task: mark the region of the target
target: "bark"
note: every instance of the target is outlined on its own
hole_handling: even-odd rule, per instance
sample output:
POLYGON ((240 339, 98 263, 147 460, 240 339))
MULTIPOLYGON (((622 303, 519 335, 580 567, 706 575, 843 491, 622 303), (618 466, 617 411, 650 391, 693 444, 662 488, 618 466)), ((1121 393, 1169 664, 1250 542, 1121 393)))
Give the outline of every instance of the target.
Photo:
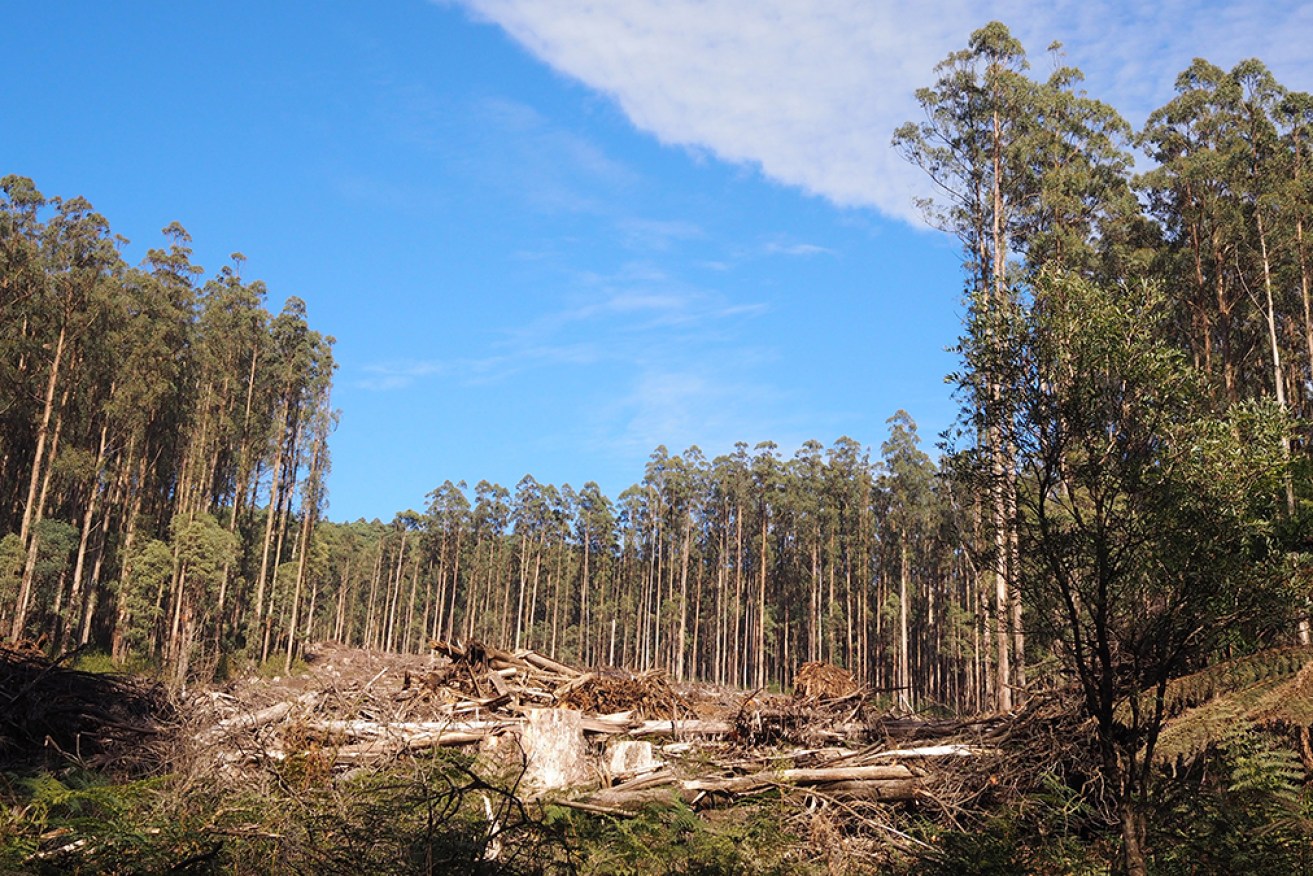
POLYGON ((22 638, 27 619, 32 590, 35 565, 38 554, 39 542, 33 530, 41 518, 38 496, 38 487, 42 480, 47 443, 50 439, 50 425, 55 406, 55 399, 67 336, 67 325, 61 325, 49 373, 37 435, 37 439, 20 530, 20 539, 27 550, 9 638, 16 640, 22 638))

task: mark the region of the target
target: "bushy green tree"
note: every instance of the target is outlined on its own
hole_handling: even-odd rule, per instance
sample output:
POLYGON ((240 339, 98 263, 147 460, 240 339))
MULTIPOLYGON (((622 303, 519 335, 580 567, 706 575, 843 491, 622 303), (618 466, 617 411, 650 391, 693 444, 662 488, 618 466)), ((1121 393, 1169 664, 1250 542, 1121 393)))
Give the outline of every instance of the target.
MULTIPOLYGON (((1092 719, 1104 777, 1121 817, 1126 871, 1145 872, 1143 802, 1153 780, 1153 750, 1163 719, 1167 681, 1203 664, 1225 643, 1252 647, 1280 629, 1290 604, 1282 555, 1273 542, 1286 468, 1281 442, 1290 425, 1277 404, 1244 402, 1215 413, 1203 404, 1203 381, 1181 352, 1161 342, 1169 310, 1157 285, 1135 283, 1101 285, 1069 276, 1044 276, 1035 287, 1033 306, 1019 314, 1013 337, 1013 382, 1006 387, 1016 414, 1008 434, 1017 449, 1021 588, 1032 612, 1029 628, 1058 653, 1077 681, 1092 719)), ((959 473, 976 484, 991 478, 990 461, 973 449, 957 459, 959 473)))

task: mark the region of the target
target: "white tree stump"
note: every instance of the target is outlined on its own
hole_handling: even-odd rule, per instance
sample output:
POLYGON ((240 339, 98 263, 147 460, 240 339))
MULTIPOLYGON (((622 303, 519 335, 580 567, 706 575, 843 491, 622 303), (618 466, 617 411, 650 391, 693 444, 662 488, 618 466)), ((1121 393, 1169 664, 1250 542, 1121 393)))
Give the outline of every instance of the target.
POLYGON ((529 712, 521 741, 526 761, 526 770, 522 781, 526 789, 539 792, 596 785, 597 778, 584 737, 581 712, 565 709, 540 709, 529 712))

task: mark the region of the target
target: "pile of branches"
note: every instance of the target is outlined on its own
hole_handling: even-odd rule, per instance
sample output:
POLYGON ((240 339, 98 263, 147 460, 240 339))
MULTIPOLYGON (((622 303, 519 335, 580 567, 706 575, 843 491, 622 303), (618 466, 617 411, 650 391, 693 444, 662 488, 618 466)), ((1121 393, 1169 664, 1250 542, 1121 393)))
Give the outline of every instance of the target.
POLYGON ((475 641, 460 643, 434 641, 433 656, 385 666, 364 683, 347 684, 338 678, 326 660, 310 655, 313 679, 305 694, 265 704, 214 690, 203 694, 195 705, 196 725, 189 738, 223 767, 235 767, 304 756, 307 752, 330 768, 383 761, 432 748, 470 745, 507 733, 522 733, 533 713, 546 709, 563 709, 581 713, 580 729, 595 739, 627 734, 638 737, 728 736, 733 730, 728 721, 699 721, 662 672, 631 674, 616 670, 587 672, 526 649, 511 652, 475 641))
POLYGON ((693 713, 688 703, 672 687, 665 671, 657 669, 635 675, 619 670, 585 673, 556 692, 557 706, 583 712, 599 714, 630 713, 632 717, 642 719, 674 719, 691 717, 693 713))
POLYGON ((56 659, 47 658, 39 648, 26 642, 15 645, 0 644, 0 770, 23 769, 69 761, 91 768, 109 769, 123 774, 140 775, 157 771, 165 761, 164 731, 175 713, 165 688, 158 684, 127 676, 80 671, 64 666, 77 652, 69 652, 56 659))
POLYGON ((504 705, 513 699, 546 703, 552 700, 555 689, 578 678, 584 672, 528 650, 510 652, 472 639, 464 643, 436 640, 430 643, 433 654, 446 658, 446 662, 433 668, 420 680, 423 688, 448 700, 489 701, 481 704, 494 707, 504 705))
POLYGON ((869 700, 859 691, 830 699, 751 695, 744 699, 734 719, 734 738, 747 747, 757 748, 795 745, 812 747, 841 744, 863 744, 874 738, 873 730, 877 715, 869 700))

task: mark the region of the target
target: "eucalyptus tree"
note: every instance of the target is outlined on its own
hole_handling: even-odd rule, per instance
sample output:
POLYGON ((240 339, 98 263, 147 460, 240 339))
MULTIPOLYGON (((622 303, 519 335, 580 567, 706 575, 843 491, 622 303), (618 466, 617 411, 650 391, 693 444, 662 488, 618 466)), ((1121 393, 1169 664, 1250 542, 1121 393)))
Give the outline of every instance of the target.
POLYGON ((42 397, 34 358, 43 355, 42 308, 48 293, 44 249, 45 225, 41 213, 47 201, 27 177, 9 175, 0 180, 0 368, 0 473, 4 489, 0 496, 0 523, 6 532, 13 531, 18 520, 27 514, 24 496, 26 466, 30 463, 36 417, 33 403, 42 397))
POLYGON ((1151 114, 1139 139, 1157 165, 1139 181, 1149 198, 1151 211, 1164 227, 1173 250, 1181 254, 1187 270, 1165 272, 1167 277, 1189 277, 1189 287, 1176 297, 1188 306, 1189 339, 1195 364, 1214 380, 1218 395, 1232 401, 1239 398, 1245 343, 1243 320, 1244 287, 1237 275, 1244 232, 1243 206, 1234 187, 1233 171, 1237 170, 1236 107, 1239 96, 1238 83, 1219 67, 1197 58, 1176 80, 1176 97, 1151 114))
MULTIPOLYGON (((900 410, 886 421, 890 428, 888 439, 881 446, 885 470, 879 483, 886 496, 887 508, 884 519, 885 527, 896 534, 898 581, 898 672, 896 677, 897 703, 909 710, 914 704, 915 685, 913 681, 909 624, 912 596, 910 577, 919 572, 924 575, 924 564, 911 553, 925 554, 924 546, 933 536, 937 514, 935 506, 935 469, 932 461, 918 446, 920 440, 914 422, 906 412, 900 410)), ((934 582, 924 579, 920 582, 926 593, 933 593, 934 582)))
POLYGON ((1013 588, 1011 507, 1014 501, 1009 442, 1004 432, 1009 416, 1001 389, 1002 321, 1015 302, 1006 270, 1013 235, 1023 224, 1024 208, 1035 186, 1032 157, 1024 153, 1035 117, 1035 84, 1024 75, 1028 65, 1024 49, 1003 24, 993 22, 972 34, 967 49, 952 54, 935 69, 940 76, 934 87, 919 89, 916 98, 927 114, 924 123, 903 125, 894 135, 894 147, 927 173, 940 191, 940 200, 929 199, 920 203, 932 225, 955 234, 963 244, 968 269, 969 341, 982 347, 978 368, 965 372, 964 380, 973 396, 971 415, 992 458, 992 476, 987 492, 996 653, 996 695, 1000 711, 1012 708, 1012 662, 1018 657, 1011 645, 1011 593, 1013 588))
POLYGON ((273 573, 284 560, 284 545, 301 466, 305 460, 307 427, 320 399, 321 387, 330 382, 334 366, 330 349, 335 340, 309 328, 304 300, 290 296, 279 314, 269 323, 270 345, 266 365, 272 400, 269 427, 260 433, 265 442, 262 456, 272 457, 264 531, 260 548, 252 631, 258 630, 263 654, 267 657, 272 629, 273 600, 267 598, 273 573))
POLYGON ((1288 161, 1278 195, 1286 220, 1278 226, 1293 235, 1292 245, 1297 276, 1304 345, 1302 368, 1298 371, 1300 379, 1293 381, 1296 386, 1304 386, 1302 412, 1305 418, 1313 414, 1313 393, 1307 388, 1313 380, 1313 262, 1310 258, 1305 230, 1313 217, 1313 95, 1301 92, 1287 92, 1277 110, 1277 121, 1288 161))
MULTIPOLYGON (((616 549, 616 522, 614 505, 603 493, 596 482, 588 480, 577 493, 576 538, 583 552, 579 573, 578 609, 572 617, 579 628, 580 658, 586 662, 600 660, 601 654, 594 636, 603 632, 596 626, 603 618, 598 617, 598 605, 606 605, 606 595, 599 594, 598 579, 604 580, 616 549)), ((610 645, 606 651, 608 663, 615 663, 614 639, 619 617, 613 601, 611 609, 609 638, 610 645)), ((556 640, 556 625, 553 623, 553 640, 556 640)))
POLYGON ((504 537, 510 521, 510 493, 505 487, 483 480, 476 485, 472 524, 474 536, 471 593, 469 606, 466 614, 465 637, 486 636, 493 632, 495 601, 499 580, 504 587, 509 573, 505 559, 506 555, 504 537))
MULTIPOLYGON (((44 324, 40 328, 43 344, 32 353, 35 360, 49 359, 39 367, 44 373, 44 387, 34 425, 35 438, 19 535, 27 552, 9 634, 16 639, 23 635, 31 602, 33 576, 39 552, 40 533, 34 527, 43 519, 56 461, 63 422, 62 413, 70 395, 78 388, 76 377, 86 335, 102 311, 106 283, 121 263, 106 221, 85 199, 75 198, 65 201, 57 198, 51 203, 56 212, 42 230, 43 276, 37 305, 44 324)), ((7 176, 11 199, 24 185, 7 176)), ((40 201, 29 182, 26 197, 31 201, 40 201)))
MULTIPOLYGON (((834 520, 834 532, 829 542, 830 570, 827 576, 826 612, 824 621, 825 659, 846 664, 863 680, 875 683, 877 664, 874 653, 882 631, 880 611, 872 609, 873 587, 868 585, 875 563, 877 530, 874 514, 874 471, 867 450, 852 438, 845 436, 837 440, 826 452, 826 476, 822 486, 825 502, 834 520)), ((877 577, 874 587, 881 586, 877 577)))
MULTIPOLYGON (((307 475, 301 486, 302 499, 298 540, 296 575, 291 604, 290 619, 286 630, 287 638, 285 671, 290 671, 295 656, 300 617, 302 592, 306 585, 315 529, 326 502, 325 478, 331 467, 328 438, 338 418, 330 403, 332 365, 330 354, 327 362, 318 362, 310 391, 310 454, 307 475)), ((406 636, 408 642, 413 614, 414 593, 412 589, 411 604, 412 612, 408 614, 406 636)), ((313 621, 315 600, 313 595, 305 615, 313 621)))
POLYGON ((1133 235, 1135 204, 1126 184, 1128 126, 1111 108, 1078 92, 1079 71, 1061 66, 1043 83, 1029 78, 1026 52, 1004 25, 994 21, 972 34, 967 49, 952 54, 938 66, 936 85, 916 92, 926 120, 902 126, 894 135, 894 147, 931 177, 939 195, 921 202, 930 223, 957 236, 963 245, 967 270, 968 326, 960 348, 967 366, 956 378, 965 397, 968 422, 992 457, 992 479, 985 487, 987 530, 979 550, 992 580, 995 657, 995 701, 1002 711, 1012 708, 1014 686, 1024 686, 1024 648, 1020 599, 1016 586, 1016 471, 1009 431, 1014 412, 1003 388, 1009 381, 1009 336, 1018 305, 1017 276, 1008 268, 1011 256, 1025 257, 1029 273, 1046 264, 1095 275, 1124 260, 1133 235))
POLYGON ((438 570, 438 599, 434 610, 430 632, 432 638, 451 639, 454 634, 461 592, 461 562, 466 532, 469 528, 470 504, 465 494, 466 485, 464 481, 454 484, 448 479, 440 487, 429 493, 427 511, 429 527, 426 545, 431 560, 436 559, 438 570))

